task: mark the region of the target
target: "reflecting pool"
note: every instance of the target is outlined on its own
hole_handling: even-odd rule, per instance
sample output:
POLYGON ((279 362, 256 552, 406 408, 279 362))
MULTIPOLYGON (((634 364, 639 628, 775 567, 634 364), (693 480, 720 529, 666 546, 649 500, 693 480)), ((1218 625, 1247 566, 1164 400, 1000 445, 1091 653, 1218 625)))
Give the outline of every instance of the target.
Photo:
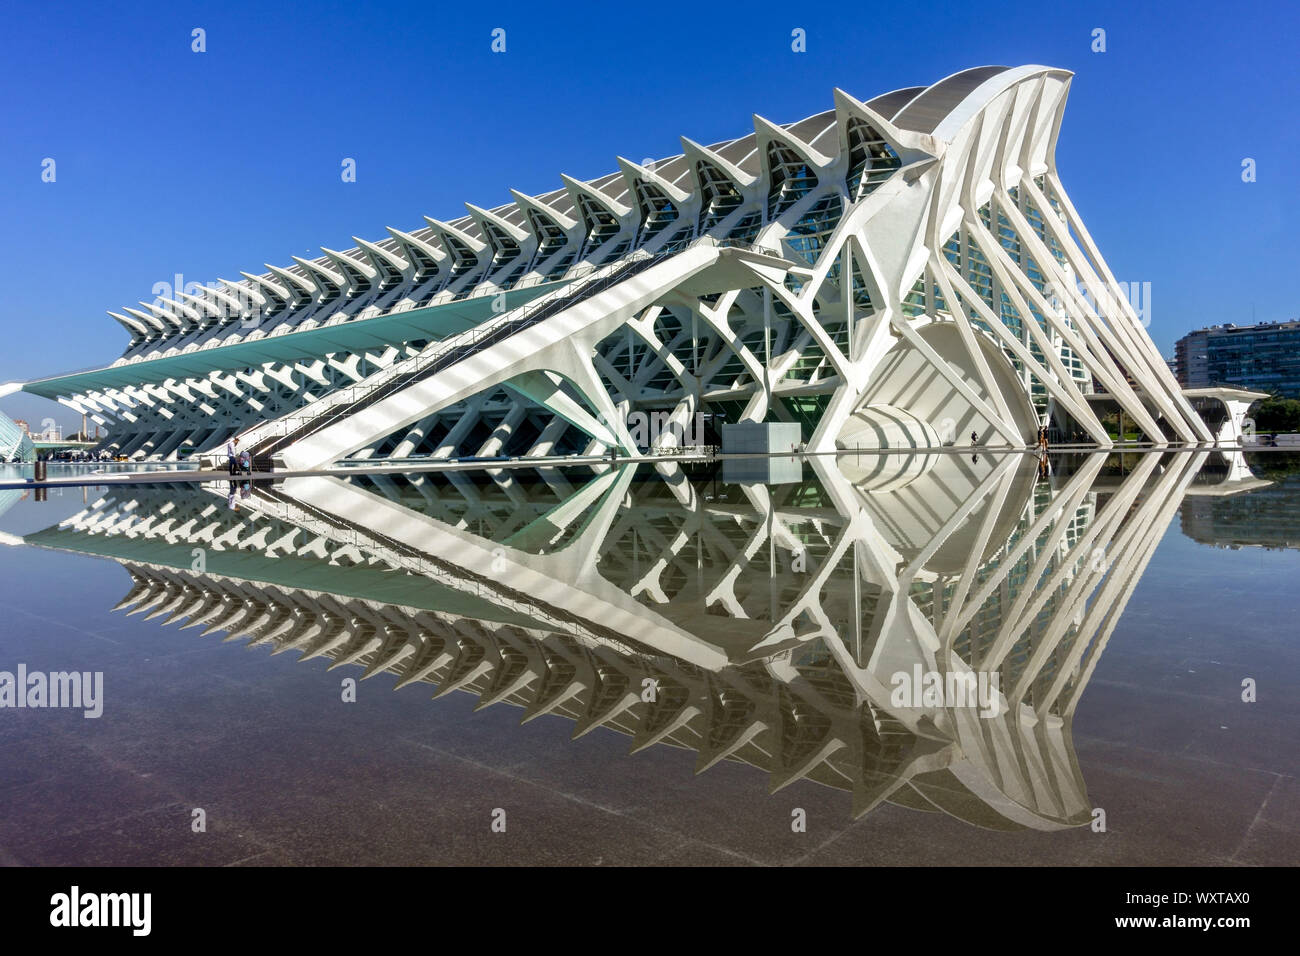
POLYGON ((1297 789, 1300 467, 1286 455, 1183 452, 1059 456, 919 454, 305 477, 262 483, 160 483, 52 489, 44 502, 22 489, 0 491, 0 615, 0 863, 651 863, 1293 863, 1300 858, 1300 793, 1297 789), (56 699, 54 674, 102 677, 98 717, 56 699), (20 667, 50 677, 42 700, 20 667))

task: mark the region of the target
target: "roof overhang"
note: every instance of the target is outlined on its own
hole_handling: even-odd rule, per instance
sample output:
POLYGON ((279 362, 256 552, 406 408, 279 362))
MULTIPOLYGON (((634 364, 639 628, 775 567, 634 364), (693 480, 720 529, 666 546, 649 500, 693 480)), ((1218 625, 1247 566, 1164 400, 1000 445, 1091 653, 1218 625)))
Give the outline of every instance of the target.
MULTIPOLYGON (((215 371, 318 358, 331 353, 355 353, 366 349, 385 347, 418 338, 440 338, 472 328, 500 311, 492 309, 495 296, 486 295, 437 305, 244 341, 230 345, 200 348, 155 359, 145 359, 26 382, 21 389, 51 399, 103 389, 205 376, 215 371)), ((563 280, 505 293, 512 308, 565 285, 563 280)))

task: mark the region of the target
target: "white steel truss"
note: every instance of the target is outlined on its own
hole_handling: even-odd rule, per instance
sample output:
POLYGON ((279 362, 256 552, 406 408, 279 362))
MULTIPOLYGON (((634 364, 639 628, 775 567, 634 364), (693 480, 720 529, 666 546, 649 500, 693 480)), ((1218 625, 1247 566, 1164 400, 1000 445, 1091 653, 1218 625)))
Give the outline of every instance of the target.
POLYGON ((785 126, 755 116, 753 134, 707 147, 683 138, 683 154, 649 164, 618 159, 619 171, 587 183, 563 176, 563 189, 489 209, 467 204, 468 214, 325 254, 110 313, 132 336, 124 357, 105 369, 27 384, 111 428, 106 447, 128 456, 169 459, 219 449, 231 434, 295 467, 314 467, 342 459, 621 450, 632 457, 646 450, 625 425, 634 412, 657 412, 682 425, 702 412, 719 421, 798 421, 810 451, 869 445, 927 446, 971 435, 982 444, 1021 446, 1043 426, 1107 448, 1113 443, 1096 409, 1117 408, 1155 445, 1216 440, 1184 396, 1088 232, 1059 179, 1054 154, 1072 74, 1046 66, 966 69, 929 87, 895 91, 864 102, 836 89, 833 109, 785 126))

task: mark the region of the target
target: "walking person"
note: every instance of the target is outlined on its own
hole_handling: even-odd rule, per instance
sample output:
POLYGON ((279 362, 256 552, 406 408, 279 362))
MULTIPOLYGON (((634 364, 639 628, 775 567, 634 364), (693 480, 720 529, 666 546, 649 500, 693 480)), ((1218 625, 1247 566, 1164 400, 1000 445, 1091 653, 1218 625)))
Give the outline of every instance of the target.
POLYGON ((232 477, 237 473, 238 467, 238 438, 233 436, 228 441, 226 447, 226 453, 228 460, 228 472, 232 477))

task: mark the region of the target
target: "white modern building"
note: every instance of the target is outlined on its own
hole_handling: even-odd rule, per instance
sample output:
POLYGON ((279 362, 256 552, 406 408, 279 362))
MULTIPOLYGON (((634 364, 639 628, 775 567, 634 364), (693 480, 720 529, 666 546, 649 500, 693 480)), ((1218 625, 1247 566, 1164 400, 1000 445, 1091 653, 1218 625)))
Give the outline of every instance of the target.
POLYGON ((26 383, 25 390, 57 399, 108 429, 105 447, 130 457, 171 460, 220 450, 230 436, 292 468, 312 468, 345 459, 643 452, 652 441, 628 428, 632 415, 657 416, 659 439, 689 432, 701 413, 711 422, 795 422, 809 451, 965 443, 1022 446, 1045 424, 1061 435, 1109 447, 1103 410, 1116 409, 1154 443, 1213 442, 1109 270, 1058 177, 1054 154, 1072 74, 1043 66, 977 68, 863 101, 836 89, 833 109, 784 126, 755 116, 751 134, 705 146, 684 138, 682 154, 649 163, 618 159, 615 172, 587 183, 564 176, 562 188, 488 209, 467 203, 467 214, 331 250, 109 312, 130 338, 123 356, 102 368, 26 383))
POLYGON ((30 461, 35 457, 34 444, 30 436, 24 428, 12 419, 0 412, 0 463, 30 461))

